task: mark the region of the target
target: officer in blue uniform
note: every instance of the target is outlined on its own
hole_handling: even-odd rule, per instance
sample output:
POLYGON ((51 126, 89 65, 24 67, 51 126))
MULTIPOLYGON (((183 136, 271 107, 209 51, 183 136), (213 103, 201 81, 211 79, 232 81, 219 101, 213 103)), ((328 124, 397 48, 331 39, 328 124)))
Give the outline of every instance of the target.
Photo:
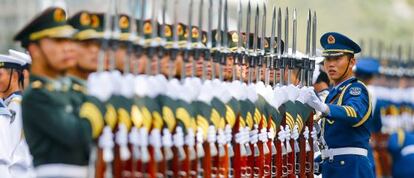
POLYGON ((400 130, 391 135, 388 142, 388 149, 391 155, 393 160, 392 171, 392 176, 395 178, 412 178, 414 175, 414 168, 413 170, 412 166, 414 163, 414 134, 401 130, 400 130))
POLYGON ((309 98, 307 98, 307 104, 323 114, 324 118, 322 122, 321 137, 323 148, 321 156, 321 169, 322 177, 327 178, 355 177, 356 178, 372 178, 373 174, 370 162, 367 156, 370 136, 369 125, 368 121, 371 117, 372 107, 368 91, 365 85, 354 77, 352 70, 356 63, 355 54, 361 51, 360 46, 347 37, 341 34, 333 32, 330 32, 323 35, 320 40, 321 45, 324 49, 323 54, 325 58, 324 63, 324 67, 330 79, 334 85, 331 89, 329 94, 324 102, 320 101, 314 92, 309 92, 309 98))
MULTIPOLYGON (((378 59, 373 57, 363 57, 359 58, 354 69, 355 77, 362 82, 368 86, 368 90, 371 95, 372 109, 372 119, 370 119, 370 132, 373 134, 382 132, 381 131, 382 124, 381 121, 380 109, 381 101, 378 102, 375 92, 371 85, 375 75, 379 74, 379 70, 380 66, 378 59)), ((375 162, 373 154, 373 144, 376 144, 376 141, 372 140, 374 138, 371 138, 371 143, 368 149, 368 157, 370 161, 374 175, 375 175, 375 162)))

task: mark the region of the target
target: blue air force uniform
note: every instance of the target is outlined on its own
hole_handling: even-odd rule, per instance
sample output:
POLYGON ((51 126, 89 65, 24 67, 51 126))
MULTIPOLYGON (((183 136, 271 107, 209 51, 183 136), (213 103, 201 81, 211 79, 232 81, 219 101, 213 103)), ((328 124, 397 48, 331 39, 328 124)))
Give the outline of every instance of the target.
MULTIPOLYGON (((379 59, 372 57, 363 57, 358 59, 356 65, 354 69, 354 72, 357 78, 367 79, 367 80, 371 79, 375 76, 373 75, 379 74, 379 67, 380 69, 379 59)), ((367 82, 368 87, 368 91, 370 92, 372 108, 372 118, 368 121, 369 123, 370 132, 373 133, 379 133, 381 130, 382 124, 381 122, 380 109, 383 102, 378 100, 376 95, 372 87, 371 88, 367 82)), ((368 145, 368 157, 370 161, 374 175, 376 171, 375 162, 373 154, 373 150, 372 145, 368 145)))
MULTIPOLYGON (((326 178, 340 178, 342 177, 369 178, 373 177, 373 174, 370 162, 367 156, 368 152, 370 134, 369 121, 371 117, 372 109, 370 96, 366 86, 360 81, 353 77, 351 77, 331 89, 331 90, 325 101, 326 105, 329 109, 329 113, 325 113, 325 117, 322 123, 322 135, 324 139, 326 148, 322 152, 322 176, 326 178)), ((342 34, 331 32, 321 36, 321 44, 324 48, 323 55, 326 57, 332 57, 341 56, 347 53, 355 54, 361 51, 360 47, 354 42, 342 34)))
POLYGON ((414 177, 414 170, 412 166, 413 166, 414 162, 414 134, 412 133, 406 132, 402 130, 399 130, 399 131, 391 135, 389 139, 388 145, 388 149, 393 159, 392 172, 392 176, 395 178, 410 178, 414 177))

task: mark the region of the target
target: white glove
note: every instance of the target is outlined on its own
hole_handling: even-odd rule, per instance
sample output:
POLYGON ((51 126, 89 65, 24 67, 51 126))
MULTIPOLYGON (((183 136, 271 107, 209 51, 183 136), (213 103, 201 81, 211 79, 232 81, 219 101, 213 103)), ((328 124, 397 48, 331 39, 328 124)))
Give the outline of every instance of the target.
POLYGON ((306 102, 306 104, 307 104, 313 108, 317 111, 319 111, 325 114, 327 114, 329 113, 329 109, 328 105, 322 102, 313 90, 313 88, 308 88, 307 92, 306 92, 309 97, 308 98, 306 102))
POLYGON ((291 84, 287 86, 287 90, 288 98, 290 101, 294 101, 298 98, 300 89, 297 87, 291 84))
POLYGON ((311 93, 310 94, 309 90, 313 90, 313 87, 311 87, 311 89, 307 87, 304 87, 299 90, 299 95, 296 100, 302 103, 303 104, 304 104, 308 101, 306 100, 309 100, 311 93))

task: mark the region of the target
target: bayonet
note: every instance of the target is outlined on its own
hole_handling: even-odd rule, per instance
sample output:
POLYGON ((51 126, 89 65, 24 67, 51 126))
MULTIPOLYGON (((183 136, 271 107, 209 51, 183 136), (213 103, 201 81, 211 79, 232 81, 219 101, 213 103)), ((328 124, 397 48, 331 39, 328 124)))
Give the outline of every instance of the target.
MULTIPOLYGON (((289 45, 289 11, 288 7, 286 7, 285 16, 285 49, 284 47, 285 51, 283 60, 285 71, 287 66, 288 74, 287 79, 287 83, 288 85, 291 84, 291 73, 290 66, 288 66, 289 62, 288 56, 289 57, 290 57, 289 50, 288 51, 289 45)), ((283 72, 282 75, 284 74, 283 72)))
POLYGON ((312 41, 312 57, 316 57, 316 44, 317 38, 316 40, 317 28, 317 18, 316 11, 314 11, 312 25, 312 39, 311 37, 312 41))
POLYGON ((161 65, 160 60, 164 57, 165 51, 166 41, 167 41, 165 36, 166 22, 166 16, 167 4, 167 0, 163 0, 162 2, 161 17, 162 18, 161 23, 160 36, 160 40, 158 46, 157 52, 158 56, 157 63, 157 73, 161 72, 160 71, 161 65))
POLYGON ((211 65, 212 80, 214 78, 215 72, 214 61, 212 57, 211 58, 212 40, 212 13, 211 13, 213 9, 213 4, 212 0, 209 0, 208 15, 207 33, 207 47, 205 51, 205 61, 209 61, 211 65))
POLYGON ((312 22, 312 18, 311 11, 309 8, 307 21, 306 36, 306 47, 305 51, 306 56, 310 57, 310 56, 314 54, 311 54, 311 34, 312 22))
MULTIPOLYGON (((214 58, 214 62, 216 63, 220 63, 221 58, 221 54, 222 36, 222 26, 221 28, 222 22, 222 14, 223 6, 222 8, 223 0, 219 0, 219 6, 218 11, 219 9, 218 16, 218 21, 216 33, 217 38, 216 39, 216 49, 214 58)), ((220 68, 219 71, 219 79, 222 80, 222 72, 220 68)), ((213 74, 214 77, 212 78, 215 78, 215 74, 213 74)))
POLYGON ((263 66, 262 68, 263 64, 265 55, 265 45, 266 27, 266 15, 267 11, 265 2, 263 0, 263 12, 262 19, 261 44, 260 54, 258 58, 257 59, 257 65, 259 69, 258 74, 258 82, 261 78, 261 72, 262 70, 264 74, 265 78, 265 81, 268 85, 268 77, 267 72, 268 70, 263 71, 263 66))
POLYGON ((130 13, 129 17, 131 22, 130 30, 130 34, 128 38, 128 41, 127 54, 124 60, 124 68, 123 70, 125 74, 130 73, 130 62, 135 54, 134 51, 134 47, 133 43, 136 41, 137 35, 137 25, 135 22, 136 17, 135 15, 138 10, 139 7, 136 1, 137 0, 129 0, 130 9, 130 13))
POLYGON ((317 24, 317 20, 316 11, 314 11, 313 19, 312 24, 312 56, 312 60, 310 60, 307 84, 307 86, 311 86, 312 85, 312 81, 313 73, 315 69, 315 62, 314 58, 316 57, 316 44, 317 24))
MULTIPOLYGON (((270 41, 270 55, 272 62, 271 60, 271 65, 274 72, 273 79, 273 85, 276 85, 276 77, 277 79, 276 70, 274 68, 274 62, 276 61, 275 57, 275 53, 274 49, 275 45, 275 40, 276 22, 276 7, 274 6, 273 5, 272 20, 271 34, 270 41)), ((279 48, 278 51, 280 50, 279 48)))
MULTIPOLYGON (((192 49, 192 26, 193 8, 194 0, 190 0, 190 4, 188 13, 187 32, 187 39, 186 48, 184 51, 184 61, 182 67, 182 73, 181 78, 182 80, 185 76, 186 78, 186 63, 190 62, 189 61, 192 49)), ((193 62, 194 67, 192 69, 192 77, 194 77, 195 71, 195 66, 193 62)), ((195 60, 194 58, 193 61, 195 60)))
MULTIPOLYGON (((250 47, 250 34, 251 16, 251 0, 248 1, 247 16, 246 32, 245 37, 246 35, 246 49, 245 53, 247 58, 249 58, 250 58, 250 51, 249 53, 250 47)), ((249 59, 248 74, 248 83, 250 84, 252 81, 253 66, 250 60, 251 59, 249 59)))
MULTIPOLYGON (((283 72, 284 72, 282 68, 285 66, 282 66, 283 61, 282 58, 282 39, 281 41, 282 35, 282 19, 281 10, 280 6, 278 10, 277 23, 277 55, 276 66, 275 64, 276 69, 279 69, 279 74, 280 72, 279 79, 279 84, 282 85, 283 85, 283 81, 284 79, 282 71, 283 72)), ((276 77, 276 73, 275 71, 275 75, 276 77)))
POLYGON ((294 8, 293 13, 293 32, 292 36, 293 34, 292 43, 292 54, 295 58, 296 57, 297 45, 297 13, 296 8, 294 8))
POLYGON ((255 19, 254 24, 254 28, 253 49, 251 59, 251 63, 252 61, 254 68, 255 66, 256 76, 256 81, 257 83, 260 79, 260 72, 258 67, 256 63, 254 62, 256 62, 258 46, 258 42, 259 24, 259 11, 260 13, 258 2, 256 5, 255 19))
POLYGON ((115 56, 115 52, 118 47, 117 42, 116 42, 118 38, 119 40, 120 34, 120 29, 118 23, 119 18, 118 13, 118 6, 116 2, 116 0, 111 0, 112 4, 111 7, 113 7, 110 14, 110 19, 111 17, 112 21, 109 21, 113 24, 112 28, 111 39, 112 39, 110 44, 111 48, 109 49, 111 49, 109 61, 109 69, 111 70, 115 70, 116 66, 115 63, 116 61, 115 56), (116 39, 116 40, 112 40, 115 39, 116 39))
POLYGON ((104 27, 104 34, 100 50, 98 56, 98 72, 103 72, 105 69, 105 59, 106 51, 109 46, 109 41, 111 37, 112 32, 111 25, 112 18, 111 16, 112 8, 111 3, 112 5, 114 0, 111 0, 110 3, 108 10, 104 15, 104 20, 105 24, 104 27))
MULTIPOLYGON (((150 45, 148 49, 148 56, 149 60, 147 64, 146 72, 149 76, 151 73, 151 64, 154 59, 154 57, 156 53, 156 49, 158 46, 158 38, 157 40, 158 34, 158 28, 157 24, 158 20, 157 19, 158 15, 156 6, 157 4, 156 0, 153 0, 152 4, 152 15, 151 22, 152 30, 151 37, 151 41, 150 45)), ((156 63, 157 63, 156 67, 155 72, 157 75, 159 72, 159 59, 156 59, 156 63)))
POLYGON ((311 36, 312 20, 312 16, 311 11, 309 8, 308 14, 306 32, 306 48, 305 50, 306 58, 304 58, 303 63, 304 70, 301 73, 301 80, 302 86, 307 86, 308 84, 307 80, 309 80, 306 78, 308 71, 309 73, 309 64, 311 56, 311 36))
POLYGON ((220 63, 220 72, 219 70, 220 76, 220 80, 223 81, 223 76, 224 66, 226 65, 227 57, 229 52, 228 47, 228 0, 224 0, 224 13, 223 17, 224 23, 223 28, 222 45, 220 63))
MULTIPOLYGON (((292 70, 297 66, 295 65, 298 58, 297 55, 296 50, 297 52, 297 13, 296 8, 293 9, 293 13, 292 30, 293 30, 292 35, 292 56, 294 57, 290 57, 288 58, 289 74, 289 80, 291 80, 292 70)), ((288 82, 291 83, 291 82, 292 81, 288 82)), ((302 69, 301 71, 303 71, 302 69)))
POLYGON ((173 41, 171 51, 171 58, 169 61, 169 79, 172 79, 173 77, 174 63, 177 57, 179 51, 178 36, 178 16, 177 12, 178 6, 178 0, 175 0, 174 3, 173 23, 172 32, 173 30, 173 41))
MULTIPOLYGON (((202 50, 204 50, 202 42, 202 35, 203 37, 202 28, 203 20, 202 18, 204 10, 203 12, 203 10, 204 0, 200 0, 199 6, 198 23, 198 31, 197 44, 197 48, 194 52, 193 69, 193 74, 195 73, 196 69, 196 64, 200 58, 200 57, 202 50)), ((205 80, 206 78, 206 66, 205 61, 202 61, 202 80, 205 80)))
POLYGON ((276 8, 277 7, 273 6, 272 19, 271 35, 270 46, 270 54, 274 55, 273 54, 275 53, 274 48, 275 44, 275 40, 273 39, 275 39, 276 23, 276 8))
MULTIPOLYGON (((234 58, 234 64, 232 67, 232 72, 233 76, 232 77, 233 81, 236 80, 236 65, 240 65, 241 64, 243 59, 242 50, 242 35, 241 31, 242 25, 242 1, 240 0, 238 0, 238 5, 237 12, 238 16, 237 25, 237 34, 238 38, 237 47, 237 53, 234 58)), ((242 78, 242 74, 241 72, 240 78, 241 82, 243 80, 242 78)), ((242 69, 242 67, 239 68, 242 69)))
POLYGON ((139 38, 140 36, 139 44, 143 47, 145 46, 145 42, 144 27, 145 15, 147 0, 141 0, 142 2, 142 8, 140 9, 141 11, 140 19, 141 19, 139 22, 139 38))
POLYGON ((192 28, 192 20, 193 4, 193 0, 190 0, 190 6, 188 10, 188 14, 187 29, 187 33, 186 48, 184 49, 183 62, 181 66, 181 78, 182 82, 183 80, 186 76, 186 63, 188 63, 189 62, 190 54, 192 46, 192 32, 191 34, 192 28))

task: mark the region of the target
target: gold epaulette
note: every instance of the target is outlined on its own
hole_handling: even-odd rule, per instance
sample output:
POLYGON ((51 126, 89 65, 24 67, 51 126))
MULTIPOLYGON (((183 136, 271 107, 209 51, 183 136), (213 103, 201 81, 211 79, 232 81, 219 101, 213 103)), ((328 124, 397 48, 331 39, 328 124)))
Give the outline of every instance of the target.
POLYGON ((72 89, 75 91, 83 93, 86 93, 86 88, 83 86, 75 83, 75 84, 72 85, 72 89))
POLYGON ((39 89, 44 87, 43 83, 39 80, 35 80, 37 81, 32 82, 30 86, 31 86, 31 88, 35 89, 39 89))

